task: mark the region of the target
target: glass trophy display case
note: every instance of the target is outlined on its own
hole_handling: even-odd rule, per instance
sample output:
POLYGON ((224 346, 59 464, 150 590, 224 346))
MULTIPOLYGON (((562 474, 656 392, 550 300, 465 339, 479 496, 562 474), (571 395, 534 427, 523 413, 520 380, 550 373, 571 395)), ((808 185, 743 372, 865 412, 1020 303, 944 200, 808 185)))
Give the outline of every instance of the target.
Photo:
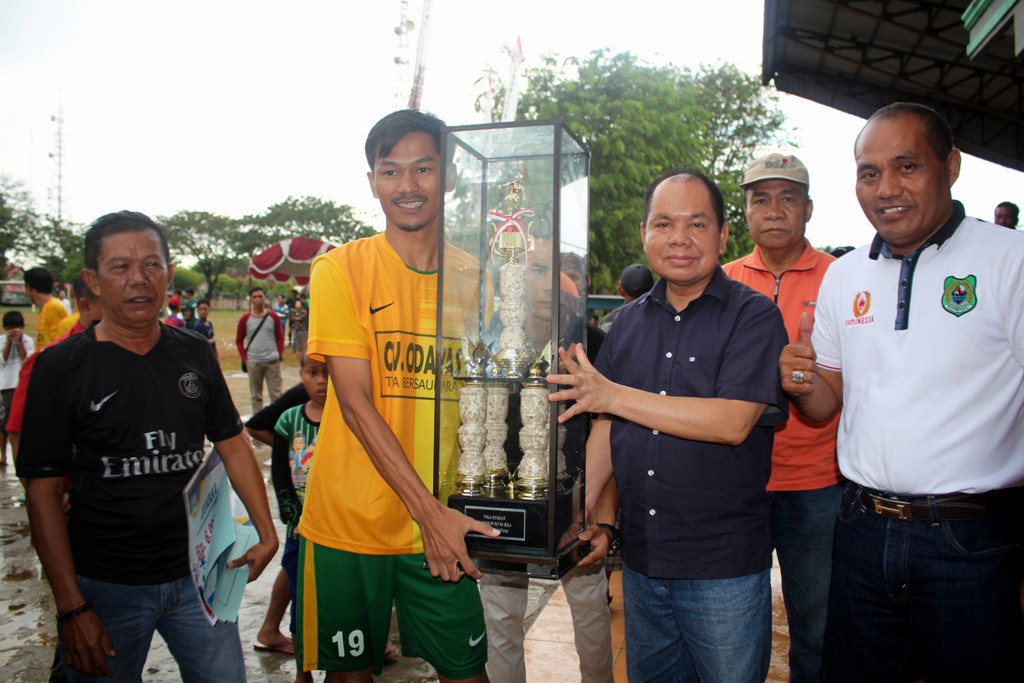
POLYGON ((471 554, 480 570, 556 578, 575 565, 581 550, 577 536, 584 523, 586 415, 559 423, 564 406, 550 401, 546 376, 558 362, 558 348, 586 342, 586 285, 589 152, 559 120, 449 127, 444 130, 444 151, 451 163, 442 211, 443 236, 439 256, 438 348, 442 349, 437 382, 435 493, 442 502, 501 531, 498 539, 470 533, 466 540, 471 554))

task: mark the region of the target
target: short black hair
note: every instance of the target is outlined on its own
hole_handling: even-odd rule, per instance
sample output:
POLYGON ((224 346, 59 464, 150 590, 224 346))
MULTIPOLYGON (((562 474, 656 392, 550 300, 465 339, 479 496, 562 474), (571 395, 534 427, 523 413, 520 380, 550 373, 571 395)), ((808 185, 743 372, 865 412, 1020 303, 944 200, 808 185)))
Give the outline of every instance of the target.
POLYGON ((258 285, 256 285, 249 288, 248 293, 250 296, 257 291, 262 292, 265 294, 265 291, 263 287, 258 285))
POLYGON ((676 168, 664 173, 651 183, 644 195, 643 223, 646 227, 649 216, 653 194, 660 184, 671 178, 679 176, 688 176, 698 180, 704 184, 708 191, 718 224, 719 231, 725 223, 725 204, 724 197, 718 185, 709 177, 701 171, 691 168, 676 168))
POLYGON ((416 132, 425 132, 433 138, 436 152, 441 153, 441 131, 446 123, 431 113, 407 109, 393 112, 379 120, 370 131, 365 141, 365 154, 370 170, 373 170, 375 160, 390 153, 395 145, 408 134, 416 132))
POLYGON ((76 301, 84 298, 92 302, 98 301, 98 298, 87 285, 80 274, 75 276, 72 282, 72 288, 76 301))
POLYGON ((23 328, 25 325, 23 314, 19 311, 14 310, 4 313, 2 320, 3 329, 8 329, 20 327, 23 328))
POLYGON ((854 250, 856 248, 853 246, 840 246, 832 248, 829 252, 829 254, 837 258, 838 258, 854 250))
POLYGON ((948 122, 935 110, 923 104, 907 102, 895 102, 879 109, 870 116, 855 140, 854 147, 855 151, 862 133, 873 120, 885 118, 897 118, 908 115, 915 117, 924 124, 926 139, 940 161, 946 161, 954 147, 953 135, 948 122))
POLYGON ((1015 221, 1019 220, 1019 215, 1020 211, 1019 206, 1012 202, 1006 201, 999 203, 996 207, 996 209, 1003 208, 1008 208, 1011 212, 1015 221))
POLYGON ((152 231, 157 235, 166 264, 170 266, 170 252, 165 230, 162 226, 148 216, 140 212, 124 210, 119 212, 109 213, 95 220, 88 229, 85 235, 85 245, 84 258, 86 268, 93 270, 98 269, 98 260, 102 245, 102 241, 109 236, 122 233, 152 231))
POLYGON ((210 304, 209 300, 205 299, 200 299, 197 303, 197 307, 204 304, 208 306, 209 308, 210 304))
POLYGON ((49 294, 52 293, 54 281, 52 274, 45 267, 34 267, 24 272, 23 276, 25 285, 35 291, 49 294))
POLYGON ((185 289, 185 293, 189 295, 194 295, 196 291, 194 287, 188 287, 185 289))

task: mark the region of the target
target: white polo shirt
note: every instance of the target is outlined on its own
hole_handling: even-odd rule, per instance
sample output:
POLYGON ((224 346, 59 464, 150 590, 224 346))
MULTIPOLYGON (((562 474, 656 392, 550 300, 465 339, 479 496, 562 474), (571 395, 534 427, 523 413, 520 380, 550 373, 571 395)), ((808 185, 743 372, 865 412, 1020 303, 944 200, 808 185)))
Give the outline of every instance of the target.
POLYGON ((863 247, 837 260, 826 274, 818 296, 813 342, 821 368, 842 372, 844 401, 838 435, 838 456, 841 472, 854 483, 886 491, 911 494, 973 493, 1024 485, 1024 233, 965 217, 944 243, 920 249, 912 278, 901 278, 902 260, 881 255, 870 259, 872 247, 863 247), (909 315, 904 329, 895 330, 901 286, 909 315))

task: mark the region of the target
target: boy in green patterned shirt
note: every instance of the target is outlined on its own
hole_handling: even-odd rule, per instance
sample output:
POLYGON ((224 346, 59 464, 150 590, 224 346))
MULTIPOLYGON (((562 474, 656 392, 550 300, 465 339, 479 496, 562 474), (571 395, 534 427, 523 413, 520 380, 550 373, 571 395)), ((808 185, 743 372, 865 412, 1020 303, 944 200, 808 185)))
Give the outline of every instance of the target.
MULTIPOLYGON (((294 640, 296 629, 295 605, 298 565, 298 540, 295 534, 295 528, 301 515, 306 479, 315 451, 317 436, 327 395, 328 375, 325 363, 307 358, 303 352, 301 359, 300 379, 310 399, 305 403, 288 409, 280 416, 275 426, 272 453, 271 474, 282 520, 287 527, 285 539, 282 565, 288 577, 291 602, 291 633, 294 640)), ((303 672, 298 661, 295 683, 312 683, 312 672, 303 672)))

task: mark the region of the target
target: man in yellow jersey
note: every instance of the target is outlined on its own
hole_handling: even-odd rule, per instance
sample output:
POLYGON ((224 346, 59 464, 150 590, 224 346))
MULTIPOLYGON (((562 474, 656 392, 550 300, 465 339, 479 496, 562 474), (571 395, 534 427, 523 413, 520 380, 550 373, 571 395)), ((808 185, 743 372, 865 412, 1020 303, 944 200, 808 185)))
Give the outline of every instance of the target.
POLYGON ((431 115, 406 109, 384 117, 371 129, 365 145, 370 186, 386 217, 385 232, 349 243, 317 258, 312 265, 308 357, 326 362, 332 380, 319 435, 317 458, 307 481, 303 515, 297 530, 300 540, 298 647, 303 670, 327 670, 326 681, 368 681, 382 668, 393 601, 397 609, 403 655, 425 658, 437 670, 440 681, 484 681, 487 646, 480 596, 473 580, 482 576, 468 556, 463 536, 470 531, 497 537, 498 532, 441 504, 430 492, 433 475, 435 350, 439 208, 447 169, 440 152, 442 121, 431 115))
POLYGON ((60 300, 52 296, 54 280, 51 274, 46 268, 36 267, 24 272, 24 278, 26 293, 33 304, 39 308, 39 314, 35 344, 36 349, 40 351, 50 345, 59 335, 58 328, 62 319, 69 314, 60 300))

